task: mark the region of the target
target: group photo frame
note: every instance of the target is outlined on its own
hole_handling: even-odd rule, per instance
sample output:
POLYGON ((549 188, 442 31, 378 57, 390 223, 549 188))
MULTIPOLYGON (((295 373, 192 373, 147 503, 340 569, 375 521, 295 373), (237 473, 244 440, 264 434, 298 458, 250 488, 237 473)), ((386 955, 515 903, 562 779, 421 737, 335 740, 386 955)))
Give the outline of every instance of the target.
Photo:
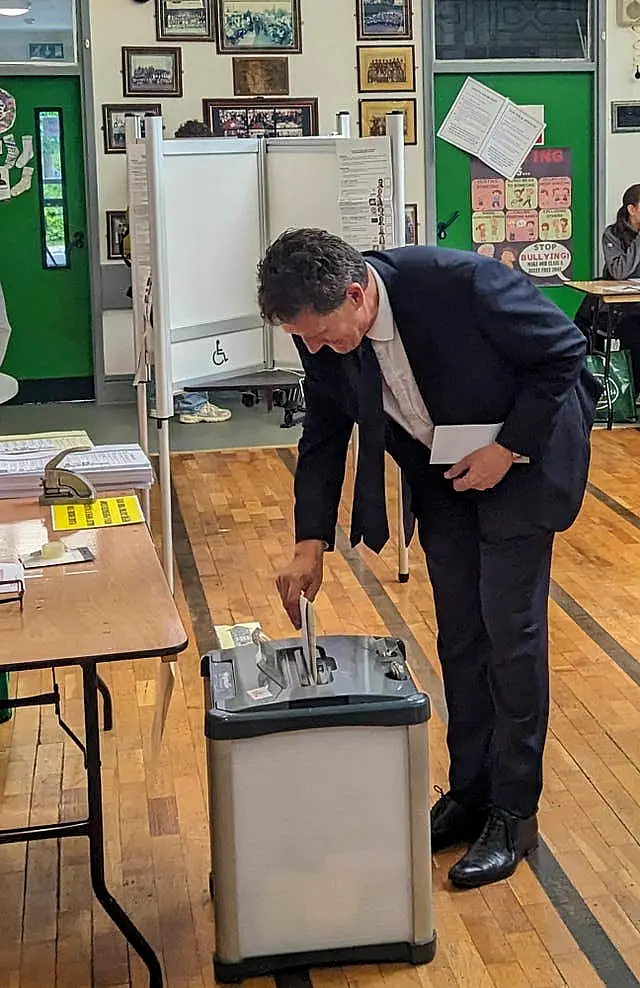
POLYGON ((150 96, 166 98, 180 98, 183 94, 182 53, 180 47, 122 47, 122 56, 123 95, 127 97, 150 96))
POLYGON ((413 38, 412 21, 412 0, 356 0, 357 41, 404 40, 409 41, 413 38))
POLYGON ((363 93, 415 91, 415 50, 413 45, 405 46, 361 46, 357 48, 358 67, 358 89, 363 93))
POLYGON ((156 20, 156 37, 158 41, 215 41, 215 31, 213 7, 213 0, 155 0, 156 20))
POLYGON ((126 154, 126 117, 131 115, 143 119, 147 116, 160 116, 162 111, 161 103, 135 104, 122 103, 118 104, 104 104, 102 108, 104 149, 105 154, 126 154))
POLYGON ((360 137, 382 136, 386 135, 386 118, 387 114, 398 111, 404 113, 404 124, 405 146, 417 145, 417 124, 416 101, 415 97, 406 99, 388 99, 384 100, 368 99, 359 100, 359 115, 360 137))
POLYGON ((128 223, 126 210, 106 210, 106 217, 107 249, 107 258, 110 260, 123 260, 123 241, 128 223))
POLYGON ((275 54, 298 53, 302 52, 302 33, 300 7, 300 0, 216 0, 216 36, 218 52, 222 54, 275 54))
POLYGON ((266 99, 229 99, 225 100, 207 99, 203 100, 203 120, 209 126, 215 137, 241 138, 282 137, 297 137, 318 136, 318 99, 314 98, 266 99))

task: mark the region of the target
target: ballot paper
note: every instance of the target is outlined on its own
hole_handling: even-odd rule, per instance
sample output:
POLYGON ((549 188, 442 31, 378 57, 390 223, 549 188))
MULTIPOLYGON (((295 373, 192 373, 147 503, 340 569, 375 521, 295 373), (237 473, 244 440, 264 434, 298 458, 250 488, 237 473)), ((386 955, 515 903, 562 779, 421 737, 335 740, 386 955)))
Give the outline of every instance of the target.
MULTIPOLYGON (((491 444, 495 441, 504 423, 490 424, 447 425, 435 426, 430 461, 433 465, 454 465, 471 453, 478 449, 491 444)), ((516 462, 524 463, 529 462, 528 457, 520 457, 516 462)))
POLYGON ((75 447, 89 448, 93 445, 86 431, 70 431, 68 432, 52 432, 18 435, 6 435, 0 436, 0 456, 6 453, 18 456, 23 453, 44 452, 50 451, 52 457, 56 452, 75 447))
POLYGON ((301 594, 300 603, 300 607, 302 623, 302 649, 306 667, 310 682, 316 685, 318 678, 316 642, 315 619, 313 603, 301 594))

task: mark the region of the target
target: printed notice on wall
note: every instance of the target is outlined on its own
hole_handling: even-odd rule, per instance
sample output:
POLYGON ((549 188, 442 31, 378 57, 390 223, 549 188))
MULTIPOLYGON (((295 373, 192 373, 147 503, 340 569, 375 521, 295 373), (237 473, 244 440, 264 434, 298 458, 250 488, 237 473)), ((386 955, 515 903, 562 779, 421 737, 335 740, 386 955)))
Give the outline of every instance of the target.
POLYGON ((506 180, 494 170, 474 158, 471 164, 472 237, 475 250, 481 254, 495 258, 530 277, 538 285, 555 285, 571 278, 573 225, 572 206, 572 152, 565 148, 533 148, 513 180, 506 180))
POLYGON ((538 113, 531 113, 528 108, 517 106, 510 100, 468 76, 438 132, 440 138, 478 158, 505 178, 513 179, 524 160, 543 132, 545 126, 538 113))
POLYGON ((390 139, 377 137, 354 140, 340 140, 337 153, 339 173, 339 195, 338 199, 341 233, 342 238, 359 251, 372 250, 383 250, 393 246, 392 179, 390 139))

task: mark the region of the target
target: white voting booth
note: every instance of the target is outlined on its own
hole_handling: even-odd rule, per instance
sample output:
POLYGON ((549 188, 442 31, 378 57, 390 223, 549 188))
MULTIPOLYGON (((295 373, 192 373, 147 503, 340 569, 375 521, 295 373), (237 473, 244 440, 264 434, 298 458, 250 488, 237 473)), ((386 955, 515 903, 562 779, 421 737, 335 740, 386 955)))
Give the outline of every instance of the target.
MULTIPOLYGON (((136 209, 131 209, 132 256, 140 418, 146 446, 146 363, 154 361, 159 444, 164 569, 173 588, 169 422, 173 414, 173 395, 184 388, 212 386, 255 371, 258 387, 261 373, 287 369, 303 373, 296 349, 282 329, 263 324, 258 311, 256 269, 269 243, 288 227, 319 226, 342 236, 359 249, 375 247, 372 231, 384 230, 384 247, 404 244, 404 153, 403 114, 393 113, 387 117, 387 137, 349 140, 348 115, 341 115, 340 135, 327 137, 256 139, 164 139, 161 117, 145 118, 146 139, 134 139, 129 147, 130 194, 143 179, 142 161, 145 155, 149 206, 140 209, 140 216, 148 210, 150 238, 146 254, 143 235, 136 244, 136 209), (153 272, 153 354, 151 358, 143 297, 149 270, 153 272), (378 226, 373 222, 371 184, 376 188, 379 176, 382 183, 378 226)), ((402 533, 402 504, 399 496, 399 574, 408 574, 407 554, 402 533)))

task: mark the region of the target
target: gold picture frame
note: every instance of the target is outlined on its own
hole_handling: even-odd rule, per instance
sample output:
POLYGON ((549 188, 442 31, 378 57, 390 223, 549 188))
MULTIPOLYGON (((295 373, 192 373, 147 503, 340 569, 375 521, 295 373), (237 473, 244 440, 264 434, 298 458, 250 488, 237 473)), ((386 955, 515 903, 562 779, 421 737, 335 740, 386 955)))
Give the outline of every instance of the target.
POLYGON ((359 124, 361 137, 382 136, 386 133, 386 114, 396 111, 403 112, 405 119, 405 146, 417 145, 417 129, 416 98, 398 99, 379 100, 367 99, 359 100, 359 124))
POLYGON ((413 45, 403 46, 361 46, 357 48, 358 72, 358 88, 361 93, 393 92, 415 92, 415 49, 413 45))

